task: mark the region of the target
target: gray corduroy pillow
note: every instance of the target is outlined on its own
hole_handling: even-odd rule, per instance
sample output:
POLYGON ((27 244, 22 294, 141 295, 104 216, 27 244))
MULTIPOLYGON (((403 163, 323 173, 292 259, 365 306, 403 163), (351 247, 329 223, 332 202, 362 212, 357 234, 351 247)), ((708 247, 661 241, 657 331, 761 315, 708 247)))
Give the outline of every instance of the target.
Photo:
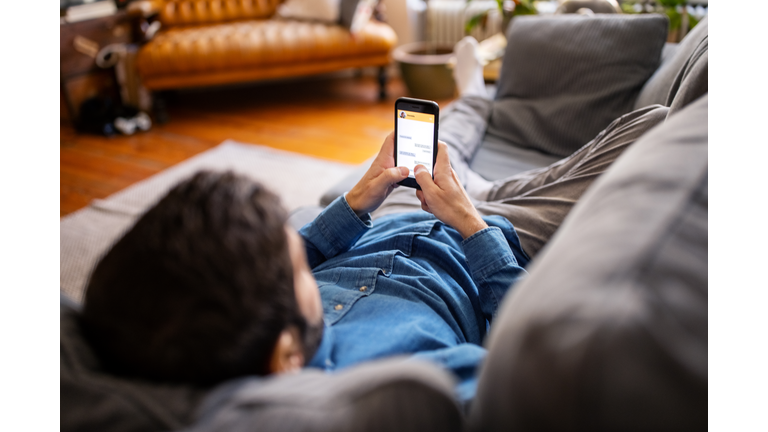
POLYGON ((639 16, 605 15, 590 17, 578 15, 562 15, 547 17, 514 17, 507 33, 508 43, 504 57, 495 101, 487 133, 519 147, 534 149, 557 156, 567 156, 588 142, 616 118, 631 111, 636 98, 643 85, 659 66, 662 51, 667 35, 668 20, 665 16, 650 14, 639 16))

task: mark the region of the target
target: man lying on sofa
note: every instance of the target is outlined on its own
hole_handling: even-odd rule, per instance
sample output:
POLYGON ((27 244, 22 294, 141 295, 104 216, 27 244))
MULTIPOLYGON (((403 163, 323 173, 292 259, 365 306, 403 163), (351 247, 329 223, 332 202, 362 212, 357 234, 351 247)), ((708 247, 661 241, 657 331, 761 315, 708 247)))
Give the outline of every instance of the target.
MULTIPOLYGON (((490 184, 469 169, 466 149, 479 139, 470 133, 449 133, 467 126, 460 121, 443 122, 444 137, 463 137, 440 143, 433 179, 422 166, 414 174, 423 191, 395 187, 408 171, 393 166, 393 135, 388 136, 366 175, 347 194, 335 200, 317 218, 297 233, 286 224, 286 215, 277 197, 255 182, 230 173, 200 173, 176 186, 140 219, 98 263, 87 288, 82 318, 83 330, 104 362, 116 373, 153 380, 210 385, 238 376, 294 372, 307 365, 331 371, 376 358, 407 354, 440 363, 457 375, 459 397, 466 401, 474 395, 476 369, 484 357, 483 340, 502 301, 528 263, 546 243, 586 188, 638 137, 665 118, 668 108, 653 106, 624 115, 576 153, 548 167, 490 184)), ((472 116, 472 97, 458 100, 455 112, 472 116)))

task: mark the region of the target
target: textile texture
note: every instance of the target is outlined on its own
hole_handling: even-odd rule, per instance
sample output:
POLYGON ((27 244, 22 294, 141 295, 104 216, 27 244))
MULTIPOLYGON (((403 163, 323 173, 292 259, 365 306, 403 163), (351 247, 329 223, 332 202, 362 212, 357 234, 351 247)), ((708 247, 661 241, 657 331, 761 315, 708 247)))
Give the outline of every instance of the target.
POLYGON ((663 59, 662 63, 646 83, 638 96, 634 106, 635 109, 654 104, 660 104, 669 106, 677 90, 673 88, 676 78, 683 69, 694 51, 698 47, 702 40, 708 36, 708 18, 705 17, 691 32, 687 34, 683 40, 678 44, 673 44, 674 50, 671 56, 663 59))
POLYGON ((502 139, 515 146, 536 149, 546 153, 563 157, 569 155, 586 143, 618 117, 632 111, 635 100, 643 85, 659 66, 662 51, 667 35, 667 18, 661 15, 649 14, 640 16, 608 15, 589 17, 574 15, 561 15, 549 17, 515 17, 508 29, 508 43, 504 57, 496 96, 488 128, 488 134, 502 139))
POLYGON ((678 74, 675 80, 668 96, 667 105, 670 106, 670 116, 682 109, 708 92, 708 36, 704 36, 692 53, 688 60, 678 74))
POLYGON ((305 370, 299 375, 289 375, 267 380, 252 378, 231 382, 211 393, 199 410, 199 422, 188 432, 242 432, 255 430, 281 432, 331 432, 382 431, 403 432, 433 430, 457 432, 462 430, 463 418, 452 396, 452 381, 448 375, 431 365, 420 362, 394 358, 383 361, 376 361, 335 374, 328 374, 315 370, 305 370))
MULTIPOLYGON (((489 182, 470 169, 466 159, 461 155, 471 155, 472 151, 459 151, 465 137, 447 135, 451 164, 481 215, 487 216, 498 215, 511 221, 526 254, 533 259, 557 230, 572 208, 591 184, 630 146, 642 135, 665 120, 668 112, 668 108, 656 105, 631 112, 617 119, 581 148, 568 157, 542 168, 531 170, 500 180, 489 182)), ((395 190, 372 215, 374 220, 394 213, 422 211, 413 189, 401 187, 395 190)), ((463 110, 471 110, 472 105, 464 104, 463 110)), ((479 114, 467 115, 468 118, 478 118, 479 114)), ((473 139, 477 135, 472 133, 467 136, 473 139)))
POLYGON ((517 280, 525 274, 523 267, 528 263, 511 223, 500 217, 484 218, 489 227, 465 239, 455 230, 425 212, 401 214, 371 222, 370 218, 357 216, 343 197, 339 197, 312 222, 300 230, 306 246, 308 262, 318 283, 324 314, 325 329, 320 347, 308 365, 331 372, 356 364, 387 356, 415 354, 420 358, 430 360, 453 372, 458 380, 457 395, 463 401, 472 400, 475 387, 475 371, 485 354, 482 344, 488 325, 492 325, 499 304, 517 280))
POLYGON ((371 363, 336 374, 327 374, 314 370, 304 370, 300 374, 265 377, 246 377, 226 382, 212 389, 203 389, 123 378, 106 372, 81 333, 77 318, 79 306, 62 296, 60 325, 61 363, 61 430, 84 432, 116 431, 121 432, 149 432, 161 430, 226 431, 251 431, 256 423, 259 431, 313 431, 320 432, 353 431, 421 431, 437 425, 441 431, 460 431, 462 424, 460 409, 453 397, 453 381, 448 374, 425 362, 397 359, 371 363))
POLYGON ((60 232, 60 290, 76 302, 81 301, 86 283, 92 269, 102 255, 140 215, 176 184, 201 169, 216 170, 232 170, 261 182, 280 196, 283 204, 289 212, 302 206, 316 205, 322 193, 353 170, 354 166, 310 157, 265 147, 226 141, 217 147, 187 160, 148 179, 138 183, 103 200, 95 200, 87 207, 61 219, 60 232))
POLYGON ((482 371, 471 415, 472 430, 494 431, 509 430, 701 430, 706 428, 708 391, 707 255, 708 243, 708 96, 704 96, 637 141, 584 195, 555 236, 529 268, 530 275, 507 297, 487 342, 489 353, 482 371))
POLYGON ((61 420, 61 431, 95 432, 107 431, 124 432, 137 432, 163 430, 176 430, 192 423, 194 408, 202 399, 204 391, 188 387, 121 378, 105 370, 81 332, 77 317, 79 312, 78 305, 62 296, 61 302, 60 325, 61 364, 60 371, 61 420))

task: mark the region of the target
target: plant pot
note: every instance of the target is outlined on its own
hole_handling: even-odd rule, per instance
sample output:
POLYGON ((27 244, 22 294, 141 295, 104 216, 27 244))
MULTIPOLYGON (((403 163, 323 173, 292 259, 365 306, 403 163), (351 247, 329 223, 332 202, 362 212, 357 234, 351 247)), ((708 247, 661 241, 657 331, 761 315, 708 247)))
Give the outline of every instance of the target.
POLYGON ((439 46, 423 42, 416 42, 397 47, 393 52, 393 58, 399 62, 402 78, 408 90, 410 96, 421 99, 436 100, 453 98, 456 94, 456 85, 452 74, 453 54, 453 47, 439 46))

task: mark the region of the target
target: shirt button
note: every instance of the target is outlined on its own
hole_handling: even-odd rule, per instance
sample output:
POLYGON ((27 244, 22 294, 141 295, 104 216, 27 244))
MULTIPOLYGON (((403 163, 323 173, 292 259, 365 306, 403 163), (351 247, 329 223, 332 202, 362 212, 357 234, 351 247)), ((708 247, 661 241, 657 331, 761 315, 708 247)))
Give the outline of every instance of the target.
POLYGON ((367 286, 363 286, 359 288, 359 291, 364 292, 367 290, 367 286))
POLYGON ((340 310, 344 307, 343 306, 342 304, 338 304, 333 308, 336 310, 340 310))

